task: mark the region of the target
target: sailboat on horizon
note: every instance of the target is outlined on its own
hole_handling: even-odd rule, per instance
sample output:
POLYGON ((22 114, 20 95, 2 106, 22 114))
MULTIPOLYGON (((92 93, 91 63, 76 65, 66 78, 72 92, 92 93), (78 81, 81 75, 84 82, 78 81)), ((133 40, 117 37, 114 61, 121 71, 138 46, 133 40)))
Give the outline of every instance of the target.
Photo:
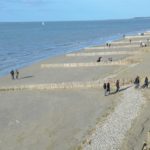
POLYGON ((43 20, 42 25, 43 26, 45 26, 45 22, 43 20))

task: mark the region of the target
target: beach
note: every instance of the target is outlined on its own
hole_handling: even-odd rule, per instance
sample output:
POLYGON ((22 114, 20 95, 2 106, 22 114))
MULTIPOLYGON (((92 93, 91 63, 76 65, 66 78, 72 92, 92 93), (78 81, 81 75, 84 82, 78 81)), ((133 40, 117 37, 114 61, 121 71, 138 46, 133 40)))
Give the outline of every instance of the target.
POLYGON ((79 51, 51 58, 28 66, 19 70, 20 74, 18 80, 12 80, 10 75, 5 76, 0 78, 0 144, 0 149, 3 150, 102 150, 114 150, 118 149, 123 150, 141 150, 143 144, 147 139, 147 134, 150 122, 149 115, 150 114, 149 107, 150 106, 149 99, 150 98, 149 89, 142 89, 144 88, 135 89, 133 83, 136 76, 140 76, 141 81, 141 85, 144 84, 144 79, 146 76, 150 78, 149 62, 150 52, 149 41, 146 40, 150 37, 150 32, 145 32, 145 35, 139 35, 127 36, 119 40, 112 42, 110 47, 104 45, 89 47, 83 49, 79 51), (108 96, 104 96, 103 83, 106 82, 110 82, 111 86, 111 94, 108 96), (121 89, 119 93, 115 93, 116 88, 115 85, 116 80, 120 80, 121 89), (140 42, 146 43, 146 47, 140 47, 140 42), (102 57, 101 62, 97 62, 98 57, 102 57), (129 39, 132 39, 131 44, 129 39))

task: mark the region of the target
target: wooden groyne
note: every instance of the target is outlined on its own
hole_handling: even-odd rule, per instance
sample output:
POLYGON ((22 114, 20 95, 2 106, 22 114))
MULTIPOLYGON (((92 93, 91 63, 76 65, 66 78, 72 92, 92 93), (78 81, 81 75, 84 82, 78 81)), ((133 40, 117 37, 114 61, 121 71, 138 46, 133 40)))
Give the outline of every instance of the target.
POLYGON ((92 67, 107 66, 120 66, 127 65, 130 63, 127 61, 115 61, 111 62, 107 61, 109 62, 98 62, 84 63, 70 63, 56 64, 41 64, 41 68, 60 68, 58 67, 66 68, 70 68, 85 67, 92 67))
POLYGON ((48 90, 63 89, 67 89, 82 88, 97 88, 101 86, 100 81, 90 81, 86 82, 71 82, 65 83, 67 82, 58 83, 54 83, 42 84, 38 84, 24 85, 10 86, 6 86, 0 87, 0 91, 15 91, 30 90, 48 90))
MULTIPOLYGON (((102 87, 104 82, 110 82, 112 89, 115 85, 116 81, 117 80, 110 77, 106 77, 105 79, 95 80, 96 81, 79 82, 74 82, 76 81, 70 82, 55 83, 39 84, 34 84, 22 85, 6 86, 0 86, 0 90, 2 93, 2 91, 6 92, 11 91, 15 91, 32 90, 39 90, 43 91, 47 90, 51 90, 68 89, 83 89, 94 88, 98 88, 102 87)), ((133 80, 131 79, 120 79, 120 85, 125 86, 123 85, 127 85, 133 83, 133 80)))
POLYGON ((132 51, 134 52, 128 51, 114 51, 110 52, 91 52, 77 53, 72 53, 65 55, 70 57, 81 56, 104 56, 107 55, 105 56, 110 55, 132 55, 139 54, 139 52, 137 51, 132 51))

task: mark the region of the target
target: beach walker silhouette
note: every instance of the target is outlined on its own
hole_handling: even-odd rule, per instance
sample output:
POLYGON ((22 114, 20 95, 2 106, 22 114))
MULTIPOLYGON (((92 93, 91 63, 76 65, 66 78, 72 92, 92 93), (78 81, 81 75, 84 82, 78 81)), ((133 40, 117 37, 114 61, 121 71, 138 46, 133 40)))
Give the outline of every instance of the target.
POLYGON ((12 70, 10 71, 11 77, 14 81, 14 73, 15 75, 14 70, 12 70))
POLYGON ((118 79, 116 82, 116 92, 119 92, 120 88, 120 84, 118 79))
POLYGON ((108 81, 107 85, 106 89, 107 87, 107 93, 109 96, 110 92, 110 83, 108 81))
POLYGON ((149 77, 145 77, 144 85, 143 88, 148 88, 149 83, 148 78, 149 77))
POLYGON ((14 81, 15 77, 17 80, 19 77, 19 72, 16 68, 16 71, 12 70, 10 72, 11 77, 14 81))
POLYGON ((107 86, 105 82, 103 85, 104 93, 104 95, 107 96, 107 86))
POLYGON ((20 78, 19 77, 19 72, 16 68, 16 79, 20 78))
POLYGON ((139 88, 140 86, 140 77, 138 75, 135 79, 134 84, 135 84, 135 88, 139 88))

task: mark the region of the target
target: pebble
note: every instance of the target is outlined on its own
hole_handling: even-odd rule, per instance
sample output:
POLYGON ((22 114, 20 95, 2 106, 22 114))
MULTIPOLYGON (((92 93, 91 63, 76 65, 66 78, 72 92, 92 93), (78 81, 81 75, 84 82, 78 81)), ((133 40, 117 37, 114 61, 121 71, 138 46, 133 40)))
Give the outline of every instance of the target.
POLYGON ((83 149, 86 150, 121 150, 120 147, 125 136, 128 130, 130 129, 135 118, 139 115, 141 108, 143 105, 145 101, 145 100, 141 92, 142 91, 137 90, 132 87, 133 88, 130 88, 125 91, 124 92, 119 103, 116 107, 113 113, 109 115, 105 122, 101 125, 98 125, 94 134, 90 137, 91 142, 90 146, 89 144, 85 145, 83 149))

